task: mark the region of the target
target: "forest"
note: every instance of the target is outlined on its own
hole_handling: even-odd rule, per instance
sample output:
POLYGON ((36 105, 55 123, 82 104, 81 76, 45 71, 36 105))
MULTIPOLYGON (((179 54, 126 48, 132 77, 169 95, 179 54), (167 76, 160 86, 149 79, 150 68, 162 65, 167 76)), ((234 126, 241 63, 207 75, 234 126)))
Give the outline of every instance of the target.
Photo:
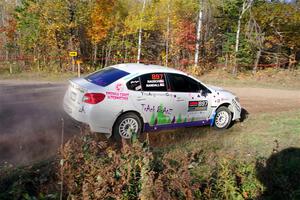
POLYGON ((69 52, 77 51, 78 55, 75 59, 82 63, 82 71, 87 72, 117 63, 130 62, 137 62, 158 64, 183 69, 193 66, 200 70, 216 68, 223 68, 235 74, 239 71, 248 70, 255 72, 260 69, 269 67, 294 69, 299 68, 300 52, 300 1, 263 0, 140 0, 0 0, 0 59, 1 71, 5 70, 11 73, 15 71, 47 71, 62 72, 74 70, 74 60, 69 56, 69 52))

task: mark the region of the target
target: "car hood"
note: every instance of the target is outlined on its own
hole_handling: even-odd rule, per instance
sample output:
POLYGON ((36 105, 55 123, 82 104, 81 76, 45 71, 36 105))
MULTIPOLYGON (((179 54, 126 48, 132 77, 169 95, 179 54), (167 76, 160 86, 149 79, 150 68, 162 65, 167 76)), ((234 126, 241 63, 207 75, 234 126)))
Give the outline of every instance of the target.
POLYGON ((223 88, 211 85, 206 85, 210 88, 209 89, 216 91, 220 91, 225 90, 223 88))
POLYGON ((233 93, 227 90, 220 87, 215 86, 211 85, 206 85, 208 86, 210 90, 215 91, 213 92, 225 93, 235 96, 233 93))

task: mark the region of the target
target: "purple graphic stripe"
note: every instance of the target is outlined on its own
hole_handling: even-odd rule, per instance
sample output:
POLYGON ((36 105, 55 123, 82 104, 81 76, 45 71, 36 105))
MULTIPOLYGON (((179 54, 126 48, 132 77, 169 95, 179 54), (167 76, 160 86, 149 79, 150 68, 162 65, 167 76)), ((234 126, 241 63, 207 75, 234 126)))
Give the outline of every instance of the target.
POLYGON ((185 127, 202 126, 210 125, 211 123, 211 119, 209 119, 207 120, 196 121, 190 122, 178 123, 166 124, 150 126, 149 123, 145 123, 144 127, 144 131, 147 132, 156 131, 172 129, 177 128, 185 127))

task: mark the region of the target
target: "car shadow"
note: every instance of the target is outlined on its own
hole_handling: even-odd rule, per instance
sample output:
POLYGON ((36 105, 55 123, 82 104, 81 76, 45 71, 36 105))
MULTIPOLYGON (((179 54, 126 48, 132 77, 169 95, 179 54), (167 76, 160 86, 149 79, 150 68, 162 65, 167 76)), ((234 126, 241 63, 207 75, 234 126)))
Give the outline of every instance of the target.
POLYGON ((295 148, 291 147, 293 148, 288 148, 281 151, 273 154, 266 160, 258 160, 256 164, 256 172, 257 177, 260 181, 265 187, 265 192, 257 199, 275 199, 277 200, 300 199, 300 148, 295 148))
POLYGON ((240 122, 242 122, 248 118, 250 113, 244 108, 242 108, 241 111, 241 115, 240 122))

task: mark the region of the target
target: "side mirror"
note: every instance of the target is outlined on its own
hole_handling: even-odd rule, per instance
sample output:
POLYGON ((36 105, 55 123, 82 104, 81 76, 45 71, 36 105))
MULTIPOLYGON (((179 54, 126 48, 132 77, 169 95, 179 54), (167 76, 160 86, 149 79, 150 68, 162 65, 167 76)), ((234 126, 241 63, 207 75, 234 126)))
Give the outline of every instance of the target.
POLYGON ((206 90, 200 90, 200 92, 201 96, 202 96, 206 97, 208 93, 208 91, 206 90))

